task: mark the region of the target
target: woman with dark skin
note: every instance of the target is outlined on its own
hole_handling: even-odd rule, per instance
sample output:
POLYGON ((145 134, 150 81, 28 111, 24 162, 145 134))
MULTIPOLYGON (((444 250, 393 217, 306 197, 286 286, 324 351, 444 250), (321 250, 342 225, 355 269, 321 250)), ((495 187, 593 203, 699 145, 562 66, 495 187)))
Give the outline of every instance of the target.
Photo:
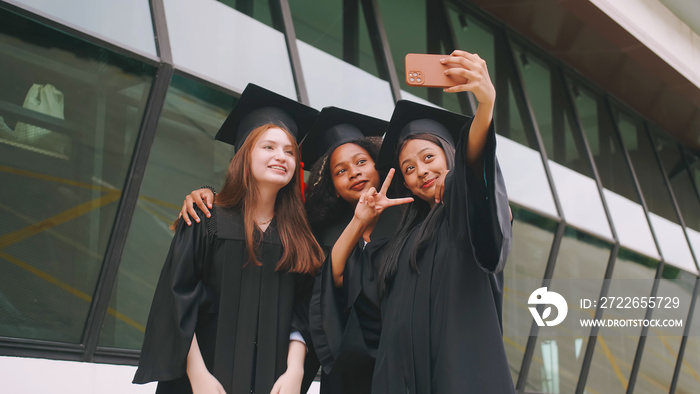
MULTIPOLYGON (((510 213, 504 183, 495 155, 495 136, 492 125, 495 92, 484 61, 474 54, 455 50, 443 63, 452 67, 446 73, 465 77, 468 82, 445 91, 472 91, 479 103, 475 116, 471 119, 411 102, 399 102, 390 123, 377 164, 379 168, 395 167, 403 184, 416 200, 404 214, 399 229, 387 243, 374 242, 362 254, 377 260, 379 289, 382 296, 382 326, 372 385, 372 393, 508 393, 514 390, 502 340, 501 311, 503 288, 502 273, 511 243, 510 213), (445 186, 441 196, 437 186, 443 178, 445 186)), ((361 197, 352 220, 331 251, 333 262, 344 260, 353 253, 352 248, 367 224, 375 220, 385 207, 387 186, 378 191, 372 188, 361 197)))

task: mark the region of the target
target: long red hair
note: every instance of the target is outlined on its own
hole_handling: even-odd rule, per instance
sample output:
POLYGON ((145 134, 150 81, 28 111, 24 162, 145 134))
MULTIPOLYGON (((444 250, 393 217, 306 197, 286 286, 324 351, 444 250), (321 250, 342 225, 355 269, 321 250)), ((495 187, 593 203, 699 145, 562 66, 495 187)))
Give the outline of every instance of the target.
MULTIPOLYGON (((300 191, 300 178, 299 171, 295 171, 291 181, 278 191, 275 201, 275 213, 280 238, 284 252, 275 270, 311 274, 315 274, 324 259, 324 253, 312 234, 305 212, 300 191)), ((295 139, 286 128, 271 124, 266 124, 253 130, 236 153, 230 163, 224 185, 214 200, 214 204, 224 207, 240 209, 243 217, 247 248, 249 253, 250 261, 257 265, 261 265, 256 256, 257 240, 262 239, 262 233, 252 217, 253 208, 258 200, 258 191, 255 186, 251 168, 252 150, 259 139, 268 129, 277 128, 283 130, 292 143, 294 156, 298 167, 300 162, 300 151, 295 139)))

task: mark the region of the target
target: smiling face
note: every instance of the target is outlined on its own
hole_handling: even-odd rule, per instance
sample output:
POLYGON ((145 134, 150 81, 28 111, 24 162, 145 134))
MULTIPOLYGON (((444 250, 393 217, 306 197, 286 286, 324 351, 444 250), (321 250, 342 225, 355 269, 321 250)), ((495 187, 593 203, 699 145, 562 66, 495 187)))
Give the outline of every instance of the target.
POLYGON ((433 205, 435 200, 435 182, 440 175, 448 169, 445 153, 441 147, 434 143, 423 139, 412 139, 405 142, 399 155, 399 165, 404 181, 405 186, 417 197, 433 205))
POLYGON ((288 184, 294 175, 296 168, 296 149, 294 144, 290 139, 288 134, 279 128, 274 127, 265 131, 255 143, 251 152, 251 171, 253 178, 259 187, 272 186, 278 189, 278 190, 288 184))
POLYGON ((354 206, 359 200, 362 193, 372 187, 379 188, 379 175, 375 168, 375 164, 367 150, 353 143, 346 143, 336 148, 330 157, 329 161, 332 181, 337 195, 354 206))

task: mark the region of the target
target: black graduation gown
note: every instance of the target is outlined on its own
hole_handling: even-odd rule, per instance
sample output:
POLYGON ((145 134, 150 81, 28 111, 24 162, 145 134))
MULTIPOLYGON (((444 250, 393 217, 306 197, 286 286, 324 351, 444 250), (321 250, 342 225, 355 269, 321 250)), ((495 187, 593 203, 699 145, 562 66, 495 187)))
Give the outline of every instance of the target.
POLYGON ((372 388, 372 393, 445 393, 513 393, 514 389, 503 343, 501 318, 503 289, 502 273, 512 240, 507 196, 504 181, 495 156, 495 133, 491 127, 484 153, 484 178, 477 177, 466 167, 465 152, 467 134, 464 130, 456 149, 455 168, 446 176, 444 197, 445 211, 436 228, 436 234, 417 257, 418 273, 411 269, 408 258, 411 245, 416 242, 417 231, 413 231, 400 254, 397 271, 382 302, 382 331, 377 355, 372 388))
MULTIPOLYGON (((357 245, 345 264, 343 289, 334 288, 331 265, 331 251, 335 242, 351 219, 351 215, 344 215, 329 226, 319 238, 327 253, 327 258, 317 276, 311 301, 309 319, 310 330, 317 355, 323 367, 321 382, 321 394, 365 394, 370 392, 374 365, 374 360, 381 330, 381 313, 375 278, 376 271, 373 256, 367 257, 363 249, 363 240, 357 245)), ((401 216, 403 207, 392 207, 382 214, 372 233, 372 241, 367 246, 373 245, 392 235, 401 216)))
POLYGON ((159 382, 157 393, 192 393, 186 373, 187 357, 194 332, 207 368, 220 382, 228 394, 269 393, 278 377, 286 371, 290 330, 298 330, 308 340, 308 303, 314 279, 309 275, 274 271, 283 251, 274 219, 263 235, 258 251, 259 266, 249 263, 242 217, 239 211, 215 206, 210 220, 199 214, 203 221, 188 227, 182 220, 178 227, 157 286, 147 325, 139 366, 133 383, 159 382))

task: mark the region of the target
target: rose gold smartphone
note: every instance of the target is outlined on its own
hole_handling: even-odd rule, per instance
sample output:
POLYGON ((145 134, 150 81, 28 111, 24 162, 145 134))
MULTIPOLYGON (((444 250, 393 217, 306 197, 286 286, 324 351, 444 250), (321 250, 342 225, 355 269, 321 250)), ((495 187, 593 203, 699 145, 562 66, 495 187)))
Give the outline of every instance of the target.
POLYGON ((420 54, 410 53, 405 56, 406 83, 410 86, 437 87, 444 88, 466 83, 467 79, 462 77, 446 76, 443 71, 451 68, 440 63, 440 60, 450 55, 430 54, 420 54))

